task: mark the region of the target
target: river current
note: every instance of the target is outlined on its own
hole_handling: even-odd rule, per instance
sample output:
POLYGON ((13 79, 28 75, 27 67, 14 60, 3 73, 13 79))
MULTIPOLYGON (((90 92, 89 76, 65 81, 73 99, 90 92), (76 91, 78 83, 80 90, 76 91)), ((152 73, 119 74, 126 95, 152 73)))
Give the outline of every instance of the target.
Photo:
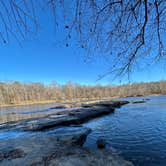
POLYGON ((96 140, 101 137, 107 140, 107 148, 111 148, 114 152, 119 154, 127 160, 131 161, 137 166, 166 166, 166 96, 155 96, 151 97, 147 97, 125 98, 125 100, 133 101, 142 100, 146 100, 146 103, 128 104, 116 110, 114 114, 113 114, 95 119, 85 124, 85 126, 92 128, 92 133, 88 137, 85 146, 92 147, 92 148, 96 146, 96 140))
MULTIPOLYGON (((111 149, 115 153, 132 162, 137 166, 166 166, 166 96, 149 96, 145 97, 135 97, 123 98, 119 100, 126 100, 131 101, 131 103, 123 106, 115 111, 113 114, 108 115, 98 118, 92 120, 84 124, 84 126, 91 128, 92 132, 88 136, 86 141, 84 145, 85 147, 96 148, 96 140, 99 138, 104 138, 107 143, 107 148, 111 149), (141 101, 144 100, 144 103, 137 103, 133 104, 132 101, 141 101)), ((58 110, 48 108, 56 105, 55 103, 53 104, 25 106, 16 107, 0 108, 0 123, 27 118, 40 117, 56 112, 58 110)), ((0 140, 6 139, 9 137, 23 136, 26 134, 32 134, 30 133, 10 131, 0 131, 0 140)))

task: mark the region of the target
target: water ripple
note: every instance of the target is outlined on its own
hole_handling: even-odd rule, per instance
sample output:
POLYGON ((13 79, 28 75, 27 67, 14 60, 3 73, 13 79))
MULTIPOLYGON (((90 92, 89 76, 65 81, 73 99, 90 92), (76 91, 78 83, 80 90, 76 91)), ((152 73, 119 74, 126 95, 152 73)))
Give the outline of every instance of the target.
MULTIPOLYGON (((116 151, 120 153, 127 159, 133 161, 134 164, 140 166, 165 166, 166 160, 166 96, 159 96, 157 97, 148 97, 150 100, 143 104, 130 104, 126 105, 120 109, 116 110, 114 114, 104 117, 99 118, 95 120, 88 122, 85 126, 92 128, 92 133, 88 137, 87 142, 86 140, 85 146, 95 146, 95 143, 98 137, 104 137, 108 143, 108 147, 112 147, 116 149, 116 151)), ((132 97, 131 100, 135 100, 132 97)))

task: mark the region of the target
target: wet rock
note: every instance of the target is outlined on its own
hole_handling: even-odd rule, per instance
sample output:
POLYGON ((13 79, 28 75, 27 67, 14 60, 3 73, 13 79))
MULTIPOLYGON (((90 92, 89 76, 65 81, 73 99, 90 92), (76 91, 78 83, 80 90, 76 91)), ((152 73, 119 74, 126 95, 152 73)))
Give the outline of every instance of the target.
POLYGON ((76 127, 72 126, 74 127, 65 127, 53 130, 52 132, 51 130, 47 133, 50 134, 54 134, 56 137, 58 142, 64 145, 68 145, 81 146, 83 145, 87 137, 87 136, 91 131, 91 129, 90 128, 82 127, 83 126, 76 127))
POLYGON ((13 112, 11 112, 12 115, 13 113, 13 115, 17 113, 13 112))
POLYGON ((144 95, 135 95, 135 97, 142 97, 144 95))
POLYGON ((61 126, 78 125, 83 123, 94 118, 109 114, 114 112, 115 108, 120 107, 120 106, 128 103, 128 101, 97 101, 99 102, 94 102, 84 107, 71 108, 63 110, 59 110, 51 114, 46 115, 43 117, 33 118, 24 120, 20 120, 16 122, 11 123, 3 124, 3 126, 0 126, 0 130, 2 128, 10 129, 17 129, 27 131, 40 131, 45 130, 56 127, 61 126))
POLYGON ((82 104, 81 107, 87 108, 92 107, 94 106, 91 104, 82 104))
POLYGON ((106 140, 103 138, 99 138, 96 142, 98 148, 100 149, 104 149, 106 145, 106 140))
POLYGON ((142 100, 148 101, 151 99, 148 98, 146 98, 142 100))
POLYGON ((55 127, 62 126, 77 125, 89 120, 100 116, 109 114, 115 111, 113 110, 115 109, 105 107, 95 106, 97 107, 89 108, 82 108, 72 109, 61 112, 61 114, 59 115, 55 113, 56 114, 51 114, 51 115, 44 118, 39 118, 37 122, 32 124, 30 120, 28 124, 28 122, 23 125, 25 126, 21 129, 28 131, 28 130, 35 131, 40 130, 40 131, 49 129, 55 127))
POLYGON ((75 137, 72 141, 74 142, 72 143, 79 146, 83 146, 84 142, 86 141, 87 133, 83 134, 78 138, 76 140, 75 137))
POLYGON ((133 101, 132 104, 145 103, 147 101, 143 100, 139 100, 141 101, 133 101))
POLYGON ((120 108, 121 106, 129 103, 129 101, 102 101, 104 102, 100 102, 100 104, 106 106, 110 105, 110 107, 116 108, 120 108))
POLYGON ((51 109, 61 109, 70 108, 70 106, 68 105, 58 105, 50 108, 51 109))
POLYGON ((130 103, 127 101, 111 101, 107 100, 109 101, 100 101, 88 104, 82 104, 81 106, 86 108, 90 107, 99 106, 103 107, 102 106, 104 107, 117 108, 118 108, 122 106, 122 105, 130 103))

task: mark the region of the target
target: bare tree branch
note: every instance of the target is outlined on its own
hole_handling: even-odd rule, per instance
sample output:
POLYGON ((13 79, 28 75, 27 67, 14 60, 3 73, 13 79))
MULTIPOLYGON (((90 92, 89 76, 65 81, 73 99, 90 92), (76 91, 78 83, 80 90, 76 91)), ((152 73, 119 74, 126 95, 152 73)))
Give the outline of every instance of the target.
POLYGON ((66 42, 65 44, 68 48, 71 39, 75 39, 81 48, 84 48, 88 53, 90 55, 102 53, 110 59, 110 73, 114 73, 123 74, 132 70, 136 62, 140 63, 147 57, 151 57, 148 59, 158 59, 164 57, 166 54, 166 42, 165 38, 166 32, 166 0, 105 0, 101 1, 97 0, 77 0, 73 1, 65 0, 38 0, 40 1, 32 0, 0 0, 0 21, 1 25, 0 30, 0 37, 4 43, 8 42, 11 36, 21 43, 21 41, 26 39, 26 34, 36 32, 40 23, 40 18, 37 18, 37 11, 43 12, 41 5, 41 2, 45 6, 49 6, 48 10, 52 12, 54 17, 54 21, 57 25, 58 23, 63 24, 58 17, 59 17, 60 13, 65 15, 64 20, 65 24, 64 27, 66 34, 66 42))

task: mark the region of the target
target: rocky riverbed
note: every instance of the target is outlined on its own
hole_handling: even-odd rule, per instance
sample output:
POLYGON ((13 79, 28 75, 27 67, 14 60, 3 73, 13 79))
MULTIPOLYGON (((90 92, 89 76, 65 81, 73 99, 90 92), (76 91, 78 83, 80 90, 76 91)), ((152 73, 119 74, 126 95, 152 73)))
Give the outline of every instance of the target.
POLYGON ((120 157, 113 153, 109 150, 103 149, 102 150, 96 149, 89 149, 82 147, 85 141, 88 134, 90 133, 91 129, 80 126, 81 123, 99 116, 106 115, 113 112, 115 108, 127 103, 129 102, 123 101, 118 101, 114 102, 110 101, 103 101, 99 102, 88 104, 83 103, 76 108, 66 109, 60 110, 53 114, 51 114, 41 118, 35 118, 28 120, 23 120, 9 123, 5 124, 1 124, 1 131, 8 132, 15 132, 19 134, 19 132, 24 132, 24 134, 14 137, 12 135, 4 138, 0 138, 0 164, 3 165, 44 165, 69 166, 85 166, 89 165, 94 166, 108 166, 122 166, 133 165, 120 157))
POLYGON ((111 151, 107 150, 101 150, 95 149, 95 150, 84 148, 82 146, 85 140, 87 135, 89 134, 91 130, 87 128, 83 127, 64 127, 45 132, 41 132, 33 133, 14 138, 8 138, 0 142, 0 164, 10 166, 16 165, 25 166, 34 165, 36 166, 41 165, 70 166, 85 166, 89 165, 94 166, 98 165, 120 166, 125 166, 132 164, 126 161, 125 161, 120 157, 116 155, 111 153, 111 151))
MULTIPOLYGON (((51 109, 55 109, 55 111, 54 112, 50 114, 46 114, 46 115, 42 117, 20 120, 6 123, 0 124, 0 129, 14 130, 35 131, 40 131, 45 130, 56 127, 61 126, 78 125, 83 123, 94 118, 109 114, 114 112, 115 108, 118 108, 123 105, 129 103, 128 101, 96 101, 98 102, 89 103, 85 103, 77 104, 77 107, 73 107, 73 104, 70 104, 70 108, 61 109, 57 109, 57 107, 49 108, 51 109)), ((65 108, 65 103, 64 106, 65 108)))

